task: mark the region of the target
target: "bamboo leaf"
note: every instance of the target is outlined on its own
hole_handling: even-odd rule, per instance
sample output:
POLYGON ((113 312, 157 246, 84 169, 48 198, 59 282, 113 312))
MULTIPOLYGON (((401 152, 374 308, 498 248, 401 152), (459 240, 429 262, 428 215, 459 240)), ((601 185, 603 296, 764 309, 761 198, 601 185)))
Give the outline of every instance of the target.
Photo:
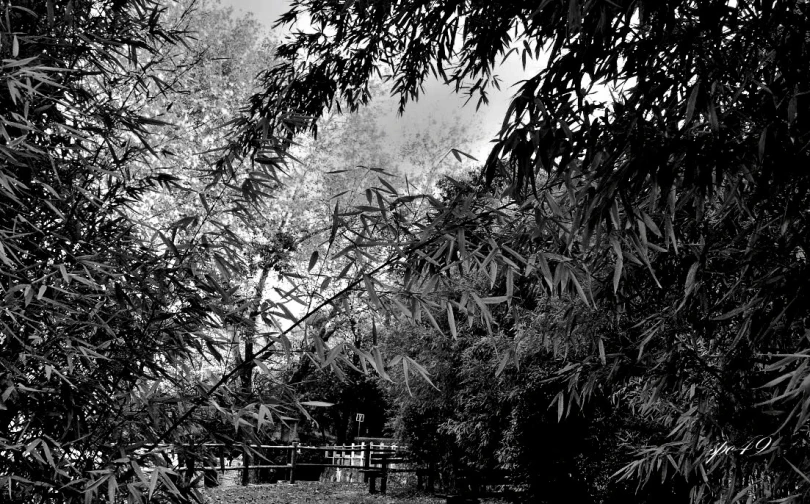
POLYGON ((746 487, 742 489, 734 496, 730 502, 730 504, 733 504, 741 499, 747 495, 756 485, 755 483, 752 483, 746 487))
POLYGON ((393 303, 400 311, 405 317, 411 320, 413 319, 413 315, 409 309, 403 304, 394 297, 389 298, 393 303))
POLYGON ((409 363, 407 358, 402 358, 402 365, 403 373, 407 391, 410 396, 413 396, 409 383, 409 363))
POLYGON ((699 91, 700 83, 698 80, 693 87, 688 98, 685 119, 685 125, 687 125, 691 122, 694 112, 699 91))
POLYGON ((551 292, 554 292, 554 281, 547 261, 544 253, 540 253, 537 257, 541 272, 551 292))
POLYGON ((758 302, 759 302, 759 298, 755 298, 744 305, 736 307, 728 312, 721 315, 717 317, 712 318, 711 320, 718 321, 726 320, 738 315, 758 302))
POLYGON ((231 276, 225 263, 223 258, 217 254, 214 254, 214 259, 215 265, 217 269, 220 273, 226 280, 230 280, 231 276))
POLYGON ((408 361, 410 367, 413 367, 427 383, 435 389, 439 390, 430 378, 429 372, 420 364, 416 361, 410 358, 411 357, 404 356, 403 359, 408 361))
POLYGON ((365 287, 370 299, 376 308, 382 310, 383 306, 374 288, 372 278, 368 275, 364 273, 364 281, 365 287))
POLYGON ((156 467, 152 472, 150 477, 148 493, 148 499, 151 500, 155 490, 157 486, 158 478, 159 467, 156 467))
POLYGON ((621 280, 622 273, 623 267, 623 257, 620 255, 616 260, 614 266, 613 280, 613 284, 614 294, 617 294, 619 285, 621 280))
POLYGON ((514 269, 510 268, 507 268, 506 283, 506 298, 510 303, 514 294, 514 269))
POLYGON ((451 302, 446 302, 447 310, 447 314, 448 322, 450 329, 452 335, 454 339, 458 338, 455 319, 451 302))
POLYGON ((378 347, 373 347, 372 351, 375 367, 379 375, 385 380, 392 381, 390 377, 386 371, 384 363, 380 352, 378 347))
POLYGON ((260 359, 256 358, 255 360, 254 358, 254 363, 268 376, 273 376, 273 374, 271 371, 264 362, 260 359))
POLYGON ((325 408, 334 406, 334 403, 327 402, 321 401, 303 401, 299 403, 299 404, 303 406, 316 407, 323 407, 325 408))
POLYGON ((376 321, 373 317, 372 320, 372 340, 374 345, 376 345, 378 341, 378 333, 376 325, 376 321))
POLYGON ((510 349, 505 352, 501 359, 498 367, 495 374, 496 377, 499 377, 504 370, 509 361, 511 356, 510 349))
POLYGON ((684 292, 685 290, 685 296, 687 296, 691 293, 695 286, 695 280, 697 272, 699 265, 699 261, 695 261, 690 267, 687 274, 686 278, 684 292))
MULTIPOLYGON (((574 271, 570 271, 570 276, 569 274, 570 279, 574 286, 578 294, 583 301, 586 305, 586 306, 590 307, 589 301, 574 271)), ((562 267, 563 265, 557 266, 562 267)))
POLYGON ((600 359, 602 365, 606 365, 606 353, 605 351, 603 339, 600 337, 598 340, 598 348, 600 359))
POLYGON ((659 237, 659 238, 663 236, 659 228, 652 219, 646 212, 642 212, 642 216, 647 228, 649 228, 655 235, 659 237))
POLYGON ((758 144, 758 158, 760 163, 764 162, 765 151, 767 139, 767 134, 768 128, 766 125, 761 132, 758 144))
POLYGON ((439 326, 432 313, 429 307, 425 307, 423 311, 427 317, 432 326, 435 328, 440 335, 444 336, 443 332, 439 326))
POLYGON ((333 220, 331 229, 330 233, 329 244, 331 245, 334 241, 337 233, 339 218, 339 200, 335 205, 333 216, 333 220))
POLYGON ((115 476, 115 474, 111 474, 109 479, 107 483, 108 485, 108 500, 110 504, 116 504, 116 493, 118 485, 115 476))
POLYGON ((785 457, 784 458, 784 459, 796 473, 802 477, 806 482, 810 484, 810 478, 803 472, 792 463, 785 457))
POLYGON ((318 250, 314 250, 311 255, 309 262, 308 269, 308 271, 312 271, 312 270, 317 263, 319 257, 319 253, 318 250))
POLYGON ((382 184, 386 187, 391 194, 396 195, 398 194, 397 190, 388 182, 384 179, 383 178, 378 176, 378 178, 382 184))
POLYGON ((458 161, 462 161, 460 155, 462 155, 474 161, 478 161, 477 158, 476 158, 469 154, 460 150, 453 148, 451 150, 454 155, 457 159, 458 161))

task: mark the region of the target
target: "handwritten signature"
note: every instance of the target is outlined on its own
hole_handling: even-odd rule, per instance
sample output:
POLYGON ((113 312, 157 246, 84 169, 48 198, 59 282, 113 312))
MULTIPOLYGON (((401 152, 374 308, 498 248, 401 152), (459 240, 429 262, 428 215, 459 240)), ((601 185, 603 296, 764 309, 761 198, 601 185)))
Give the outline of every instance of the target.
POLYGON ((712 461, 717 456, 739 451, 740 455, 750 452, 755 455, 760 454, 772 446, 773 440, 770 435, 759 439, 755 441, 750 442, 742 448, 731 445, 725 441, 721 445, 714 448, 711 452, 708 462, 712 461))

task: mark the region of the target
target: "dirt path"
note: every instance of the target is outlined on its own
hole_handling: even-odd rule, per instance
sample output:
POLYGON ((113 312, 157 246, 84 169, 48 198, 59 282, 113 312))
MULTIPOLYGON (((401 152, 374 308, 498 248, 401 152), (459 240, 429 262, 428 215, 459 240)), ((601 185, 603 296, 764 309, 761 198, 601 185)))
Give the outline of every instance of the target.
MULTIPOLYGON (((406 488, 389 488, 389 495, 368 495, 366 485, 351 483, 334 483, 300 482, 293 485, 285 483, 239 487, 218 488, 206 491, 208 504, 371 504, 444 504, 446 500, 406 488)), ((481 504, 500 502, 482 500, 481 504)))

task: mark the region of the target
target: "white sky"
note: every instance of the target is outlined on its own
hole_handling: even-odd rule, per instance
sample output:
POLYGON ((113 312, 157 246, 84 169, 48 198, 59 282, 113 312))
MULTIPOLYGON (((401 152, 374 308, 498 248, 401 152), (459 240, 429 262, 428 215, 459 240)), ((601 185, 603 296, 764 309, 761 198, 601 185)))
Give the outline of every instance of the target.
MULTIPOLYGON (((511 86, 532 74, 539 68, 539 62, 529 63, 530 68, 524 73, 518 56, 513 54, 497 72, 501 80, 501 91, 492 88, 489 94, 490 102, 488 106, 482 105, 478 112, 475 111, 476 99, 472 100, 464 107, 465 97, 454 93, 451 88, 436 81, 426 83, 425 92, 417 102, 408 105, 402 118, 396 115, 396 100, 390 100, 390 114, 386 117, 387 129, 387 137, 393 139, 402 138, 406 133, 427 128, 442 128, 445 121, 461 121, 469 126, 470 153, 483 162, 489 152, 489 144, 499 130, 509 103, 509 99, 516 89, 511 86)), ((269 28, 288 5, 287 0, 222 0, 222 4, 232 6, 238 16, 239 11, 251 12, 269 28)))

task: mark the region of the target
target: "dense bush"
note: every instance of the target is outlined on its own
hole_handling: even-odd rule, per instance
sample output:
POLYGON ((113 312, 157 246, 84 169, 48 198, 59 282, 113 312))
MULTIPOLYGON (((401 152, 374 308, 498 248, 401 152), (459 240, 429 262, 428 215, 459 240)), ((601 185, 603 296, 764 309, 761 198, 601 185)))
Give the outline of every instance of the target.
POLYGON ((610 477, 623 467, 629 454, 627 447, 647 438, 663 437, 660 427, 645 424, 601 392, 584 410, 578 410, 560 419, 556 405, 559 388, 548 381, 561 364, 541 355, 534 355, 521 362, 519 370, 508 371, 495 378, 498 361, 493 355, 493 347, 504 349, 503 341, 459 337, 458 341, 423 350, 416 358, 427 363, 437 390, 423 382, 411 381, 412 397, 404 387, 397 387, 396 416, 392 423, 422 462, 438 470, 442 484, 450 491, 471 491, 470 485, 485 480, 484 475, 507 476, 521 501, 542 503, 688 502, 688 489, 674 480, 666 483, 654 482, 638 491, 635 483, 617 481, 610 477))

